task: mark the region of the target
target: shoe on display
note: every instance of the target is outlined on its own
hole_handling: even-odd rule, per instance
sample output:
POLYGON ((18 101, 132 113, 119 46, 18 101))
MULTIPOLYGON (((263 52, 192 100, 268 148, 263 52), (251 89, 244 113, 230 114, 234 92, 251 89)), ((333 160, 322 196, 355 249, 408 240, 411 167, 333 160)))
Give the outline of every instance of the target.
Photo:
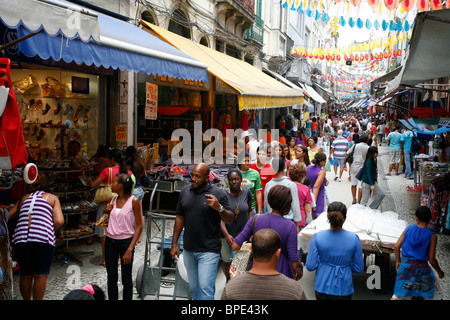
POLYGON ((35 104, 35 100, 33 99, 32 99, 28 101, 27 105, 27 109, 30 110, 33 106, 35 104))
POLYGON ((36 134, 38 130, 39 129, 37 125, 33 125, 31 129, 30 136, 32 136, 36 134))
POLYGON ((79 113, 83 110, 83 106, 81 105, 79 105, 75 112, 73 120, 74 123, 78 122, 79 118, 78 119, 79 113))
POLYGON ((65 127, 71 129, 73 129, 73 126, 71 121, 70 120, 66 120, 64 124, 65 127))
POLYGON ((61 106, 58 102, 57 108, 54 110, 53 111, 54 115, 56 115, 60 112, 61 108, 61 106))
POLYGON ((42 99, 41 101, 40 99, 36 101, 33 105, 33 111, 35 111, 39 109, 40 107, 41 109, 42 103, 42 99))
POLYGON ((51 107, 50 106, 47 102, 44 109, 42 112, 43 115, 47 114, 51 107))
POLYGON ((63 115, 67 115, 72 112, 73 108, 69 103, 67 104, 66 104, 63 114, 63 115))
POLYGON ((47 127, 52 127, 52 120, 49 120, 49 121, 42 123, 40 126, 44 128, 47 127))
POLYGON ((45 136, 46 132, 42 129, 40 129, 39 134, 37 138, 37 140, 40 140, 45 136))

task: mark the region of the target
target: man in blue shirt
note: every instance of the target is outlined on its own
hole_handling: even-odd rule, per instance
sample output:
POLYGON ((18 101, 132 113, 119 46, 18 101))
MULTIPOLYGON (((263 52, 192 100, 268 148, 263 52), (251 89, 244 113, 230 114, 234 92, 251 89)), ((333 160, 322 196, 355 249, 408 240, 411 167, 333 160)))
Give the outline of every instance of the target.
POLYGON ((413 179, 412 166, 412 162, 413 153, 411 148, 412 140, 414 133, 408 128, 406 128, 406 131, 402 134, 401 138, 401 142, 402 152, 404 156, 405 168, 405 178, 409 179, 413 179))
POLYGON ((390 159, 389 172, 385 175, 390 176, 393 169, 395 168, 396 175, 399 175, 398 171, 401 158, 401 140, 402 134, 400 133, 401 129, 402 128, 400 124, 396 124, 395 131, 391 132, 386 139, 389 141, 390 145, 390 159))

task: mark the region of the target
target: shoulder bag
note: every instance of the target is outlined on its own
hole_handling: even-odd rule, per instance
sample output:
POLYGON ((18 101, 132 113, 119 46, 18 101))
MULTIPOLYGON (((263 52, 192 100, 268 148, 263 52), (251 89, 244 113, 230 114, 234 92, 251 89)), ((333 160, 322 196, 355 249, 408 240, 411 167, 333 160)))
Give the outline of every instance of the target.
POLYGON ((111 188, 112 178, 112 169, 113 168, 109 167, 109 172, 107 182, 106 184, 101 184, 97 189, 94 198, 94 202, 99 203, 106 202, 110 201, 113 196, 111 188))
POLYGON ((251 249, 251 240, 254 233, 254 228, 256 220, 258 215, 255 216, 252 222, 251 232, 251 236, 249 241, 245 241, 242 245, 240 249, 236 252, 234 256, 229 270, 230 278, 232 278, 246 271, 250 270, 251 265, 253 257, 251 249))

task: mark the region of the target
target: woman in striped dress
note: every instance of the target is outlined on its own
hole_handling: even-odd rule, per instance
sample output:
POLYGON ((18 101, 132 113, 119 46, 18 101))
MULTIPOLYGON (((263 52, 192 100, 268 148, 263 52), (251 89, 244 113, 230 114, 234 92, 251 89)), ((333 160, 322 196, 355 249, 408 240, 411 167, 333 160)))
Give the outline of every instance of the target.
POLYGON ((9 219, 18 212, 19 215, 17 224, 13 234, 12 241, 20 268, 20 292, 24 300, 42 300, 44 296, 49 272, 54 252, 55 244, 55 230, 64 224, 64 219, 59 200, 55 195, 40 190, 24 196, 9 213, 9 219))

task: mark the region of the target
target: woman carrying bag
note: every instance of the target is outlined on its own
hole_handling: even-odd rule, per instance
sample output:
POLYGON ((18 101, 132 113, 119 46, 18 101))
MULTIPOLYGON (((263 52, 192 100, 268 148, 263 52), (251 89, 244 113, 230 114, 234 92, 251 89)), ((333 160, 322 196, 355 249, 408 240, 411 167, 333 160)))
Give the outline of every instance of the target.
POLYGON ((134 248, 138 241, 142 233, 143 227, 143 217, 142 206, 139 200, 132 195, 132 189, 133 183, 131 177, 127 174, 119 173, 114 178, 111 186, 112 192, 118 194, 112 203, 108 203, 104 211, 109 213, 109 218, 108 225, 106 229, 105 246, 105 257, 107 273, 108 295, 109 300, 118 300, 118 259, 121 258, 121 266, 123 289, 123 300, 132 300, 133 291, 132 272, 132 268, 134 252, 134 248))
POLYGON ((367 152, 366 159, 363 168, 362 167, 363 172, 361 177, 362 185, 362 194, 361 205, 366 206, 368 202, 370 193, 375 191, 376 197, 372 202, 369 207, 373 209, 377 209, 381 203, 385 196, 384 192, 378 184, 377 181, 377 165, 378 149, 374 146, 370 146, 367 152))
MULTIPOLYGON (((106 189, 111 187, 106 187, 112 185, 113 180, 115 176, 119 173, 132 174, 128 169, 121 151, 117 149, 111 151, 110 157, 110 161, 113 166, 105 168, 95 180, 87 180, 91 188, 95 188, 103 184, 108 185, 106 186, 102 186, 96 191, 100 193, 99 189, 104 188, 106 189)), ((105 245, 104 241, 105 233, 103 228, 96 227, 95 234, 99 238, 102 243, 102 260, 101 265, 105 267, 105 245)), ((98 221, 102 216, 106 207, 112 196, 112 192, 110 192, 108 200, 102 201, 99 204, 97 211, 96 221, 98 221)))

